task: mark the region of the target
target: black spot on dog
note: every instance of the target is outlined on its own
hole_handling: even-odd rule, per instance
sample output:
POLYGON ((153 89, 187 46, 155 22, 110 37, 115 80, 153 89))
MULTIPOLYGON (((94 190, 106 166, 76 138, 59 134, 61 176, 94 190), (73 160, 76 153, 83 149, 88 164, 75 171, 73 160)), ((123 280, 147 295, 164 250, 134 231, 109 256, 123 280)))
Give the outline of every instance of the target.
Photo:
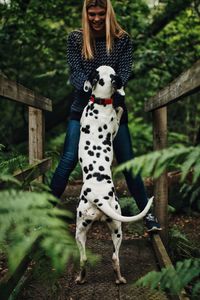
POLYGON ((87 188, 86 190, 88 193, 91 192, 91 188, 87 188))
POLYGON ((103 138, 103 135, 100 135, 98 136, 100 140, 101 139, 103 138))
POLYGON ((90 134, 90 125, 86 125, 86 127, 82 127, 81 130, 83 132, 86 134, 90 134))
POLYGON ((106 124, 102 127, 106 130, 108 128, 106 124))
POLYGON ((94 150, 98 149, 97 148, 94 144, 93 149, 94 150))
POLYGON ((81 164, 82 162, 82 158, 80 156, 79 160, 81 164))
POLYGON ((80 210, 79 212, 79 216, 81 219, 82 215, 82 212, 80 210))
POLYGON ((100 207, 104 204, 101 203, 99 203, 98 206, 100 207))
POLYGON ((113 119, 115 118, 111 117, 111 121, 115 120, 113 119))
POLYGON ((102 151, 105 153, 107 153, 107 150, 105 149, 102 151))
POLYGON ((84 221, 87 222, 85 223, 89 224, 93 221, 88 219, 84 221))
POLYGON ((88 112, 91 111, 93 111, 94 107, 94 103, 91 103, 88 107, 88 112))
POLYGON ((104 171, 106 169, 102 166, 100 166, 99 169, 99 171, 104 171))
POLYGON ((120 238, 122 236, 119 234, 117 234, 117 238, 120 238))
POLYGON ((106 147, 106 150, 110 152, 111 150, 111 148, 110 147, 106 147))
POLYGON ((84 149, 87 150, 90 148, 87 146, 85 146, 84 149))
POLYGON ((101 150, 102 148, 103 147, 99 146, 98 145, 97 150, 101 150))
POLYGON ((102 128, 100 126, 98 129, 99 132, 102 132, 102 128))
POLYGON ((87 227, 88 224, 85 222, 84 222, 81 224, 85 227, 87 227))
POLYGON ((106 138, 103 142, 104 146, 105 145, 111 146, 111 133, 107 133, 106 138))
POLYGON ((89 147, 90 144, 90 141, 87 140, 86 143, 89 147))
POLYGON ((115 205, 115 209, 118 210, 118 205, 115 205))
POLYGON ((95 164, 96 162, 94 159, 93 163, 95 164))
POLYGON ((105 175, 98 172, 94 172, 96 173, 93 173, 93 177, 96 177, 97 181, 103 181, 105 179, 105 175))
POLYGON ((83 194, 85 195, 83 196, 87 196, 88 193, 87 190, 84 190, 83 194))
POLYGON ((104 86, 105 83, 103 79, 102 78, 99 80, 99 84, 102 86, 104 86))
POLYGON ((112 197, 113 195, 113 191, 111 191, 107 194, 112 197))
POLYGON ((108 163, 109 161, 109 157, 105 156, 105 159, 108 163))
POLYGON ((88 174, 86 178, 88 180, 92 178, 92 175, 90 174, 88 174))
POLYGON ((87 175, 88 171, 88 170, 86 166, 83 168, 83 170, 87 175))
POLYGON ((91 112, 88 114, 91 116, 93 116, 93 113, 91 112))
POLYGON ((113 232, 116 234, 118 234, 118 229, 117 229, 113 232))
POLYGON ((94 152, 90 150, 89 149, 88 153, 90 156, 94 156, 94 152))
POLYGON ((98 114, 100 112, 96 109, 95 109, 92 111, 96 114, 98 114))
POLYGON ((100 153, 98 153, 100 152, 96 153, 96 157, 99 158, 100 157, 100 153))
POLYGON ((99 199, 95 199, 94 202, 94 203, 98 203, 99 201, 99 199))
POLYGON ((91 163, 89 166, 89 170, 92 171, 93 171, 93 165, 91 163))
POLYGON ((97 115, 96 117, 95 115, 95 119, 98 119, 97 115))
POLYGON ((108 196, 104 196, 105 201, 106 200, 109 200, 109 197, 108 196))

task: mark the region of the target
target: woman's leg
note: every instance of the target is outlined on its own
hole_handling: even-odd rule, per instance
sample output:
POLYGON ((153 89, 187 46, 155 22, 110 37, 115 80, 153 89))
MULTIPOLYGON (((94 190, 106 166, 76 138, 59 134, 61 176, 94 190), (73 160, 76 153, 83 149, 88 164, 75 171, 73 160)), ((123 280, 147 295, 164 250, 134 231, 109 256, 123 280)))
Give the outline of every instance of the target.
POLYGON ((62 194, 64 191, 68 181, 68 179, 71 173, 75 167, 78 161, 78 147, 80 135, 80 122, 76 120, 70 120, 67 129, 64 146, 63 154, 57 167, 53 176, 50 187, 51 187, 52 193, 55 196, 59 198, 62 194))
MULTIPOLYGON (((115 155, 118 163, 122 163, 134 158, 134 154, 132 148, 131 140, 128 125, 126 124, 122 124, 119 128, 118 132, 113 142, 115 155)), ((135 200, 140 211, 142 211, 146 205, 148 201, 147 196, 145 189, 144 184, 140 175, 140 174, 134 177, 131 171, 125 171, 127 170, 123 171, 127 184, 130 193, 135 200)))

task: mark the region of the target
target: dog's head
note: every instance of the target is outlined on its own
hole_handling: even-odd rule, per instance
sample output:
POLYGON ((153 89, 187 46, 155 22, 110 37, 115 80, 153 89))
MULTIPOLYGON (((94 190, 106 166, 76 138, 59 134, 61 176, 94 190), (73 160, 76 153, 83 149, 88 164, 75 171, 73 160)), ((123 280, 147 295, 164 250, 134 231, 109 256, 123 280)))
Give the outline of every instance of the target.
POLYGON ((114 94, 112 93, 117 92, 120 94, 124 96, 125 94, 123 87, 121 78, 115 73, 114 69, 109 66, 101 66, 95 70, 92 74, 89 79, 89 81, 86 81, 84 85, 84 91, 87 92, 91 89, 92 89, 92 93, 97 97, 102 98, 109 98, 114 94))

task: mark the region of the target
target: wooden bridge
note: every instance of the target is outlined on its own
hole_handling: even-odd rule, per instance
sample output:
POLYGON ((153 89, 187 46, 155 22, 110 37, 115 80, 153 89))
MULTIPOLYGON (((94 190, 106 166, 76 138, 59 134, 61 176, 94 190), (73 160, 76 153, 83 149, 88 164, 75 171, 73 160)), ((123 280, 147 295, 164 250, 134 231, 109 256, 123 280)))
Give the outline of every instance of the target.
MULTIPOLYGON (((88 245, 95 252, 102 254, 102 260, 94 267, 90 267, 89 274, 88 283, 81 286, 74 285, 74 278, 77 268, 70 261, 63 276, 59 278, 56 284, 56 289, 48 293, 48 299, 95 299, 142 299, 170 299, 169 295, 162 294, 156 291, 152 291, 146 288, 137 288, 132 285, 135 281, 148 272, 152 270, 159 270, 159 268, 171 265, 171 261, 166 251, 168 238, 168 218, 167 214, 168 196, 168 177, 166 172, 159 177, 154 184, 155 206, 155 211, 163 230, 160 235, 155 234, 149 238, 137 239, 128 238, 127 240, 123 241, 120 254, 123 275, 127 278, 129 284, 121 286, 114 285, 114 280, 111 268, 111 263, 112 243, 107 239, 103 239, 95 240, 93 236, 89 236, 88 245)), ((29 113, 29 162, 31 166, 25 170, 19 172, 14 176, 19 180, 24 181, 28 177, 33 180, 37 178, 41 181, 43 174, 51 167, 51 159, 44 157, 45 125, 44 111, 52 111, 52 101, 39 95, 19 84, 10 80, 3 75, 0 75, 0 91, 1 101, 11 100, 27 106, 29 113)), ((162 149, 167 147, 167 106, 177 101, 184 101, 185 97, 199 91, 200 87, 200 61, 197 61, 191 68, 183 73, 165 88, 160 91, 145 104, 145 112, 152 112, 153 118, 153 141, 155 150, 162 149)), ((37 246, 37 241, 21 262, 14 274, 6 274, 0 281, 0 300, 19 298, 17 299, 46 299, 42 294, 41 289, 48 289, 52 282, 39 282, 39 288, 40 292, 34 295, 33 283, 30 279, 30 273, 31 255, 37 246)), ((173 299, 187 299, 184 290, 180 295, 173 299)), ((75 202, 68 203, 67 208, 75 209, 75 202)), ((124 224, 124 231, 126 234, 126 227, 124 224)))

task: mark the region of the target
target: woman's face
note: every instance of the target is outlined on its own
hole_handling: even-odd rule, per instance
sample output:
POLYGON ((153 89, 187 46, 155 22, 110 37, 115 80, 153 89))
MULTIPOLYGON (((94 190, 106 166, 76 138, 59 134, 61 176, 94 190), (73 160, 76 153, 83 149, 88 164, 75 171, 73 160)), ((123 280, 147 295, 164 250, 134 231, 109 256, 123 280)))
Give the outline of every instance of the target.
POLYGON ((100 33, 105 31, 105 25, 106 13, 106 9, 98 6, 89 7, 87 11, 89 23, 91 28, 97 33, 100 33))

